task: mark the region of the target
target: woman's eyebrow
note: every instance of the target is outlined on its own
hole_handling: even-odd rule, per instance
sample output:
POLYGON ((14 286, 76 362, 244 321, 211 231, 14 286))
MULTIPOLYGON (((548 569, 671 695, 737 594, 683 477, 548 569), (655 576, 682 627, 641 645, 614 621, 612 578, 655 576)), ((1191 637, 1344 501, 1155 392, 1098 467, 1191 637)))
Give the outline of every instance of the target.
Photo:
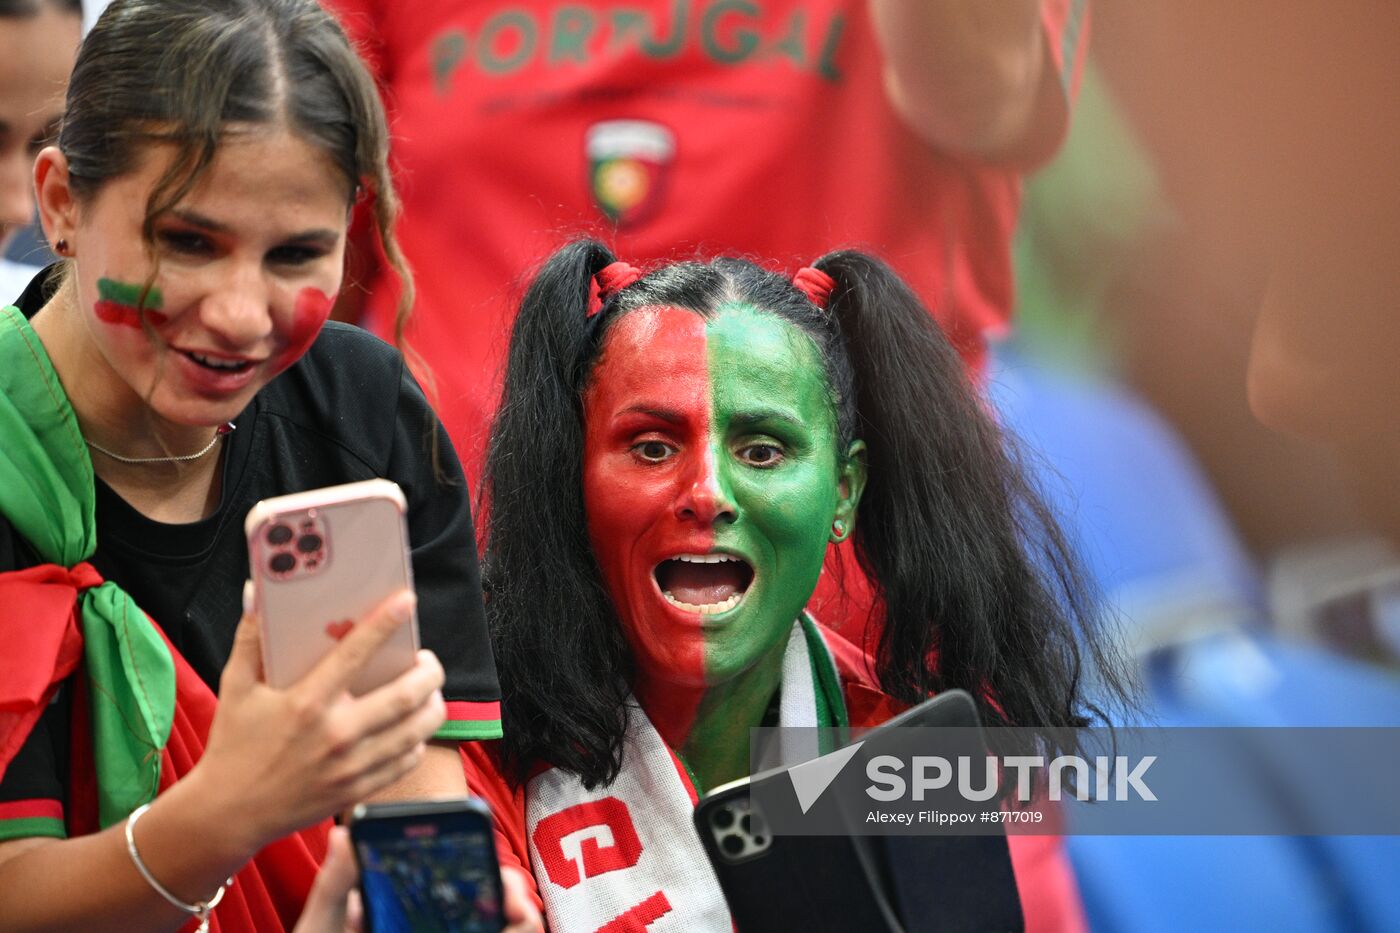
POLYGON ((618 415, 641 415, 657 419, 670 424, 682 424, 685 420, 684 415, 677 410, 668 408, 645 405, 635 405, 622 410, 618 415))
MULTIPOLYGON (((177 208, 171 211, 171 216, 190 225, 199 227, 214 233, 225 234, 231 233, 232 229, 229 225, 187 208, 177 208)), ((334 242, 339 235, 336 231, 326 228, 315 228, 289 235, 283 239, 292 242, 305 242, 309 241, 334 242)))
POLYGON ((759 409, 737 412, 731 417, 730 422, 732 426, 743 429, 759 427, 776 422, 784 424, 797 428, 805 427, 805 422, 789 413, 778 409, 759 409))

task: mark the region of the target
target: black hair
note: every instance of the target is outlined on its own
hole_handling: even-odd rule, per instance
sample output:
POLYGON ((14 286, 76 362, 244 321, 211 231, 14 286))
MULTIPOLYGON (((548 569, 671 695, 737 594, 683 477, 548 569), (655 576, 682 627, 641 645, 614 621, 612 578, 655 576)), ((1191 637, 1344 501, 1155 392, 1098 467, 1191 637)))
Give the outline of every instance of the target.
POLYGON ((502 406, 493 427, 486 466, 485 565, 488 613, 504 697, 502 759, 506 774, 522 782, 537 759, 576 773, 588 786, 613 780, 620 766, 633 661, 590 548, 582 493, 583 391, 611 324, 635 309, 666 304, 709 316, 725 303, 740 302, 779 316, 813 340, 823 362, 843 451, 852 440, 863 439, 868 476, 852 538, 856 555, 878 598, 864 632, 881 690, 909 704, 955 686, 976 696, 985 724, 1047 727, 1048 755, 1069 749, 1073 739, 1058 731, 1107 717, 1083 698, 1086 661, 1108 697, 1126 701, 1129 692, 1113 648, 1097 635, 1098 605, 1071 548, 967 374, 964 363, 918 298, 885 263, 856 251, 831 252, 813 264, 835 281, 827 309, 820 309, 786 278, 735 258, 666 264, 610 297, 596 316, 586 316, 592 276, 615 259, 602 243, 581 240, 557 252, 538 272, 526 294, 512 334, 502 406))

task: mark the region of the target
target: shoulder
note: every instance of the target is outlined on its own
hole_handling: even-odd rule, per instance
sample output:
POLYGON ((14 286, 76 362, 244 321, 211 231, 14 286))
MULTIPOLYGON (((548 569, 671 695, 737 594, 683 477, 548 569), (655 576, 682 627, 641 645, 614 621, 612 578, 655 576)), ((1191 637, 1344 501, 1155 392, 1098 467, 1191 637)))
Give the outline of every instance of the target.
POLYGON ((377 465, 391 444, 400 409, 401 396, 407 374, 405 362, 397 349, 362 329, 336 322, 328 322, 309 351, 296 363, 266 386, 257 398, 261 413, 281 423, 286 429, 312 434, 320 441, 335 443, 369 463, 377 465))
POLYGON ((819 630, 836 666, 847 707, 847 715, 851 725, 861 727, 878 725, 904 710, 907 705, 883 693, 874 672, 874 660, 863 650, 841 635, 819 623, 819 630))

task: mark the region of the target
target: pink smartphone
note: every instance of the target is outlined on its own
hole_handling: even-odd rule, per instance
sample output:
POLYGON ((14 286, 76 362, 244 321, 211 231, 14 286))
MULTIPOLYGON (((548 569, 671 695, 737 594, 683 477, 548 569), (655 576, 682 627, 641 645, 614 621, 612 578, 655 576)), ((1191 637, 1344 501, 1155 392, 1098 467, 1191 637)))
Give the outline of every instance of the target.
MULTIPOLYGON (((352 629, 353 625, 393 593, 413 586, 403 494, 396 484, 381 478, 287 495, 260 501, 249 513, 245 522, 256 607, 263 621, 262 648, 265 680, 269 685, 283 689, 299 680, 352 629)), ((350 686, 352 694, 361 695, 394 679, 413 665, 418 647, 417 616, 394 634, 360 672, 350 686)))

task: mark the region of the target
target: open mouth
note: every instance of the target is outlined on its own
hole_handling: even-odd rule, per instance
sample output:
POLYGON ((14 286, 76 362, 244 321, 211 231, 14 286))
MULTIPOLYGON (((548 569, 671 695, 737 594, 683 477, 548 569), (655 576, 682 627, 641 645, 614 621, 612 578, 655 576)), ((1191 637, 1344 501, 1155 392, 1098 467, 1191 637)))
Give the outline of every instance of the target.
POLYGON ((664 598, 672 605, 682 610, 703 615, 711 615, 728 611, 740 603, 754 576, 753 569, 743 559, 727 554, 714 553, 710 554, 683 554, 661 562, 654 570, 654 576, 664 598))
POLYGON ((250 360, 244 360, 221 358, 188 351, 180 351, 185 356, 200 366, 212 371, 222 373, 236 373, 243 372, 251 368, 255 363, 250 360))

